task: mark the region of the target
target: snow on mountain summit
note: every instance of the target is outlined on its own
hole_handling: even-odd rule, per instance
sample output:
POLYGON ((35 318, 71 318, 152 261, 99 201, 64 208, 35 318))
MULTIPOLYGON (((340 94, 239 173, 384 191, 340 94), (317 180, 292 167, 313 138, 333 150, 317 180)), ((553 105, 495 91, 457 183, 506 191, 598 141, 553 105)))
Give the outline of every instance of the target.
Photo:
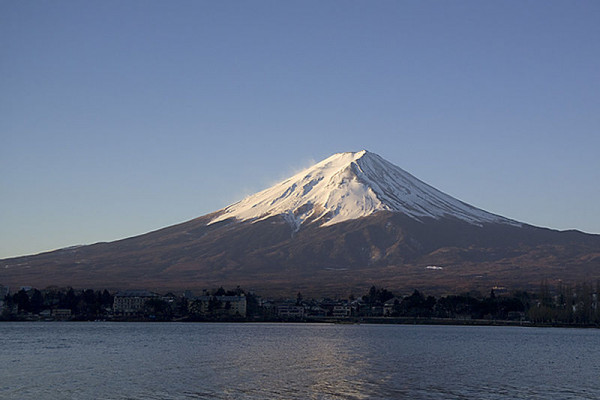
POLYGON ((514 225, 521 225, 516 222, 471 206, 443 193, 419 180, 410 174, 373 153, 364 150, 357 152, 338 153, 287 179, 265 190, 261 191, 225 208, 219 216, 212 220, 210 224, 232 218, 244 221, 248 220, 259 221, 279 214, 297 231, 304 222, 309 221, 325 226, 370 215, 378 211, 390 211, 403 213, 412 218, 419 220, 424 217, 440 218, 445 217, 454 217, 476 225, 487 223, 502 223, 514 225))

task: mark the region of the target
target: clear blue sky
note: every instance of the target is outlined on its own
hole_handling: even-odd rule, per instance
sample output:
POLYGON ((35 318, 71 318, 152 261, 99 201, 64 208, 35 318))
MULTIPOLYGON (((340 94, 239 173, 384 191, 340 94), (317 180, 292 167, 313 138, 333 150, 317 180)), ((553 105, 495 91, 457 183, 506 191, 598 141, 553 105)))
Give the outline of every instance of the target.
POLYGON ((488 211, 535 225, 600 233, 600 2, 596 1, 112 1, 5 1, 0 2, 0 258, 128 237, 200 216, 228 205, 334 153, 367 148, 444 192, 488 211))

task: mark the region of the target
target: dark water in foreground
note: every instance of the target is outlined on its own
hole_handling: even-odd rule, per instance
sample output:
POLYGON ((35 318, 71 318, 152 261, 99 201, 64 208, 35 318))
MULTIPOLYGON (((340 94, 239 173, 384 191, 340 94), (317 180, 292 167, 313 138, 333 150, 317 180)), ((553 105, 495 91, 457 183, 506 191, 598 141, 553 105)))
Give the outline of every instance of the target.
POLYGON ((113 323, 0 323, 0 399, 529 399, 600 399, 600 330, 536 328, 374 325, 113 323))

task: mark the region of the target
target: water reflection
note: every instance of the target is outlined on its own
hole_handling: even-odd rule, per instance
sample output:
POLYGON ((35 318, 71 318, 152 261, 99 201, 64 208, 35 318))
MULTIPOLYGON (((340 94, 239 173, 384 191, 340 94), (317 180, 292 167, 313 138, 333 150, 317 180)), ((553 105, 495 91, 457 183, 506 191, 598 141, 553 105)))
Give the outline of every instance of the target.
POLYGON ((469 398, 488 399, 527 398, 600 399, 600 366, 596 352, 600 345, 600 330, 508 328, 496 327, 456 327, 286 324, 153 324, 1 323, 0 328, 0 399, 48 398, 107 399, 364 399, 462 399, 469 398))
MULTIPOLYGON (((364 380, 365 371, 369 371, 368 359, 354 352, 355 341, 347 334, 348 330, 330 325, 273 324, 260 326, 261 335, 254 335, 253 327, 247 326, 249 330, 246 335, 238 336, 233 347, 231 341, 222 347, 222 362, 210 376, 210 385, 223 389, 221 393, 209 393, 214 398, 238 398, 242 395, 246 398, 349 399, 367 399, 374 391, 366 386, 378 386, 381 382, 369 382, 364 380)), ((203 394, 196 393, 201 399, 203 394)))

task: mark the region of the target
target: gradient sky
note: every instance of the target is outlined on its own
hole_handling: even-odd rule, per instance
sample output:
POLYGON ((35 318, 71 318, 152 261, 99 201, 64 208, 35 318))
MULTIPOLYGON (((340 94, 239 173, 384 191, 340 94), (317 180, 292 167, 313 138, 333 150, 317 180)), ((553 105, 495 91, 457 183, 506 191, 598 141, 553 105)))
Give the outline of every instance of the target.
POLYGON ((164 1, 0 1, 0 258, 137 235, 212 212, 266 187, 334 153, 368 149, 450 195, 491 212, 539 226, 600 233, 600 2, 596 1, 164 1))

